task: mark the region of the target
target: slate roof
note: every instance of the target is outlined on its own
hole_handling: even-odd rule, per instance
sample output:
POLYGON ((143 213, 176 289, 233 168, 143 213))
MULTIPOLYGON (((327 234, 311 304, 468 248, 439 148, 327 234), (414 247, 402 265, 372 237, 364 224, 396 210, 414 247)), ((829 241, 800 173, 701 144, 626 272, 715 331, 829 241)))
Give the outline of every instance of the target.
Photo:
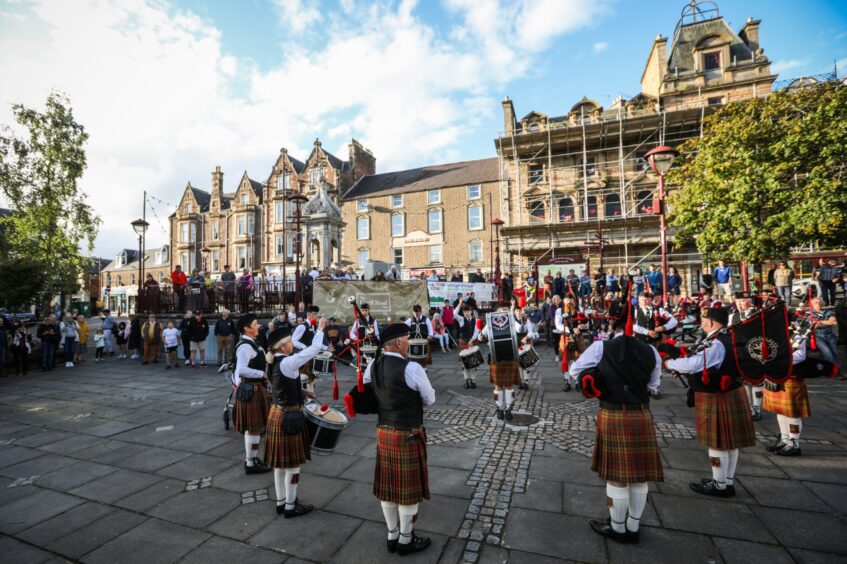
POLYGON ((409 193, 449 187, 490 182, 499 180, 498 158, 489 158, 448 164, 428 166, 414 169, 364 176, 341 197, 343 201, 372 196, 409 193))
POLYGON ((752 52, 739 36, 732 30, 723 18, 714 18, 714 19, 683 25, 679 27, 672 43, 670 55, 668 59, 668 72, 673 74, 676 67, 680 73, 694 71, 696 68, 693 54, 693 50, 699 41, 710 35, 727 35, 731 38, 730 49, 730 61, 723 62, 724 67, 729 65, 734 57, 738 62, 745 61, 749 62, 752 58, 752 52))
POLYGON ((208 211, 211 198, 211 194, 210 193, 200 189, 192 187, 191 189, 194 197, 200 206, 202 212, 208 211))
POLYGON ((298 174, 302 173, 305 169, 306 164, 288 155, 288 159, 291 163, 295 170, 298 174))

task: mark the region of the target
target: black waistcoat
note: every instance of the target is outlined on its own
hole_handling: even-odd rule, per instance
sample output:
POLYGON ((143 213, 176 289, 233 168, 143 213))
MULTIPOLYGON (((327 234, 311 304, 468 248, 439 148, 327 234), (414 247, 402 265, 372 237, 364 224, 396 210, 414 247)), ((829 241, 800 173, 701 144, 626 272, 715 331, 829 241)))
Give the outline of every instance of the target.
POLYGON ((300 378, 291 378, 284 376, 281 372, 281 361, 285 356, 280 357, 275 357, 272 367, 273 379, 273 399, 275 404, 281 406, 291 406, 303 404, 304 400, 302 391, 302 387, 300 378))
POLYGON ((267 367, 267 363, 264 350, 260 347, 254 341, 241 338, 236 345, 235 350, 236 354, 239 346, 250 346, 256 354, 248 363, 248 368, 264 371, 267 367))
POLYGON ((598 368, 603 377, 604 387, 600 400, 618 403, 649 403, 649 392, 647 386, 656 364, 654 349, 632 337, 620 335, 604 343, 602 356, 598 368))
POLYGON ((315 334, 309 321, 307 320, 304 325, 306 329, 299 339, 301 343, 307 347, 311 346, 312 343, 315 336, 315 334))
POLYGON ((426 316, 421 316, 419 321, 414 316, 411 320, 411 338, 426 338, 429 336, 428 332, 428 328, 426 324, 426 316))
POLYGON ((474 328, 475 322, 473 318, 463 318, 463 324, 460 328, 459 332, 460 338, 466 342, 470 342, 470 341, 473 336, 475 327, 474 328))
POLYGON ((422 426, 423 422, 423 403, 419 392, 408 387, 405 381, 405 370, 409 360, 385 354, 378 359, 374 365, 372 376, 373 388, 378 404, 378 424, 405 429, 422 426))
MULTIPOLYGON (((727 332, 722 331, 714 338, 723 344, 725 349, 725 355, 722 363, 718 366, 708 369, 708 373, 709 379, 708 384, 702 381, 702 371, 695 375, 696 386, 692 381, 692 387, 699 392, 709 392, 714 393, 731 391, 737 388, 743 384, 743 380, 740 374, 733 349, 732 336, 727 332), (727 389, 721 389, 721 383, 725 375, 729 377, 729 384, 727 389)), ((706 349, 707 360, 710 349, 706 349)))
POLYGON ((357 329, 358 339, 364 339, 366 335, 366 331, 368 326, 374 326, 375 319, 369 315, 365 318, 366 320, 363 326, 361 319, 358 319, 358 324, 357 329))

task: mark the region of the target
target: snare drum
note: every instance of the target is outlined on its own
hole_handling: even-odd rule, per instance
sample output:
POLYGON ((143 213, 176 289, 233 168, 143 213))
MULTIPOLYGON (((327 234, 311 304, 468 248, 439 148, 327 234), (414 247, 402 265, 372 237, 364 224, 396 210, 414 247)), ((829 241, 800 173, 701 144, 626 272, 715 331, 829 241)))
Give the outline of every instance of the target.
POLYGON ((360 347, 360 352, 362 356, 366 361, 368 363, 372 362, 375 359, 377 347, 372 345, 364 345, 360 347))
POLYGON ((413 359, 426 359, 428 356, 427 351, 428 347, 428 343, 427 339, 409 339, 408 358, 413 359))
POLYGON ((459 354, 460 359, 465 369, 473 369, 483 364, 483 356, 477 345, 461 351, 459 354))
POLYGON ((314 374, 318 376, 325 375, 333 375, 335 372, 335 359, 331 352, 320 352, 314 358, 312 364, 312 370, 314 374))
POLYGON ((540 359, 537 353, 532 346, 528 345, 522 348, 519 353, 519 364, 522 368, 527 369, 533 366, 538 363, 540 359))
POLYGON ((486 323, 485 330, 491 356, 491 362, 516 361, 518 360, 516 335, 514 329, 513 322, 513 318, 510 312, 494 312, 486 314, 486 323))
POLYGON ((347 425, 348 419, 343 413, 331 407, 325 412, 321 413, 319 404, 315 402, 306 403, 304 410, 311 451, 317 454, 333 454, 342 432, 347 425))

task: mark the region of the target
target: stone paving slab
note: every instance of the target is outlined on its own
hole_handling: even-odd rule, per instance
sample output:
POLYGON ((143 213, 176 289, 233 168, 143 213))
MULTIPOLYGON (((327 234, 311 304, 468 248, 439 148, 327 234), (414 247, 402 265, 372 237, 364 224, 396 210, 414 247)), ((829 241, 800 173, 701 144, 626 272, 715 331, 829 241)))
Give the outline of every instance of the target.
POLYGON ((115 510, 107 515, 76 530, 46 545, 47 549, 68 558, 77 559, 127 531, 136 527, 148 519, 148 517, 122 510, 115 510))
POLYGON ((176 561, 210 538, 208 534, 155 519, 151 519, 115 538, 83 557, 82 562, 94 564, 112 564, 116 562, 131 564, 164 564, 176 561))
POLYGON ((40 489, 27 496, 4 505, 0 511, 0 532, 10 534, 18 533, 40 522, 60 514, 84 502, 81 498, 47 490, 40 489))

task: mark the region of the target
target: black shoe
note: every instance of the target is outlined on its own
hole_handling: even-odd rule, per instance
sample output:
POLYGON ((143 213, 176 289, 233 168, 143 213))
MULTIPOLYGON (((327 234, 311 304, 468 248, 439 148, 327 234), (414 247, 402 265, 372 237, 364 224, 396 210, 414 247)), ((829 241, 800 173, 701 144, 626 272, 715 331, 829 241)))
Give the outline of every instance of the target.
POLYGON ((431 545, 431 539, 426 537, 417 537, 413 531, 412 535, 412 539, 410 543, 403 544, 398 541, 397 550, 398 555, 402 556, 423 551, 431 545))
MULTIPOLYGON (((729 497, 735 497, 736 495, 736 489, 734 485, 735 484, 727 484, 726 487, 726 491, 729 492, 729 497)), ((713 480, 710 478, 704 478, 702 479, 701 480, 701 484, 707 484, 713 480)))
POLYGON ((766 450, 773 453, 783 449, 783 448, 788 444, 781 439, 778 441, 773 445, 766 447, 766 450))
POLYGON ((471 386, 470 381, 471 380, 467 379, 465 381, 465 389, 470 389, 471 386))
POLYGON ((652 399, 658 400, 662 398, 662 395, 660 390, 656 390, 650 392, 652 399))
POLYGON ((302 504, 295 502, 295 506, 292 510, 284 509, 284 516, 286 519, 291 518, 302 516, 308 513, 313 509, 313 505, 308 505, 302 504))
POLYGON ((512 410, 513 409, 509 408, 505 410, 505 419, 507 420, 511 420, 513 419, 512 410))
POLYGON ((626 533, 627 538, 627 542, 631 544, 640 544, 640 528, 639 531, 631 531, 627 530, 626 533))
POLYGON ((475 381, 471 381, 470 384, 471 389, 476 389, 477 387, 475 381))
POLYGON ((498 408, 496 411, 496 415, 497 419, 502 420, 504 419, 504 412, 502 409, 498 408))
POLYGON ((149 363, 146 361, 144 361, 143 360, 142 365, 146 365, 149 363))
POLYGON ((790 441, 780 450, 775 451, 774 454, 781 456, 801 456, 802 452, 798 442, 790 441))
POLYGON ((388 552, 391 553, 395 553, 397 552, 397 548, 399 541, 399 536, 397 539, 391 540, 386 540, 387 548, 388 552))
POLYGON ((709 480, 704 483, 690 483, 689 486, 695 492, 706 495, 725 498, 732 497, 727 487, 724 489, 719 489, 716 482, 713 480, 709 480))
POLYGON ((760 410, 754 409, 751 414, 751 417, 753 421, 758 421, 762 418, 760 410))
POLYGON ((597 533, 610 539, 623 544, 630 543, 627 532, 617 532, 612 528, 610 519, 604 520, 606 521, 594 520, 589 521, 591 529, 597 533))
POLYGON ((578 380, 575 384, 575 388, 576 392, 582 393, 581 392, 581 386, 578 380))
POLYGON ((269 472, 273 469, 264 464, 261 460, 255 459, 253 466, 248 466, 245 461, 245 473, 249 475, 252 474, 260 474, 269 472))
POLYGON ((566 382, 563 389, 565 392, 569 392, 571 390, 571 386, 570 382, 566 382))
POLYGON ((281 504, 276 505, 276 513, 279 515, 285 514, 284 513, 285 504, 284 502, 281 504))

